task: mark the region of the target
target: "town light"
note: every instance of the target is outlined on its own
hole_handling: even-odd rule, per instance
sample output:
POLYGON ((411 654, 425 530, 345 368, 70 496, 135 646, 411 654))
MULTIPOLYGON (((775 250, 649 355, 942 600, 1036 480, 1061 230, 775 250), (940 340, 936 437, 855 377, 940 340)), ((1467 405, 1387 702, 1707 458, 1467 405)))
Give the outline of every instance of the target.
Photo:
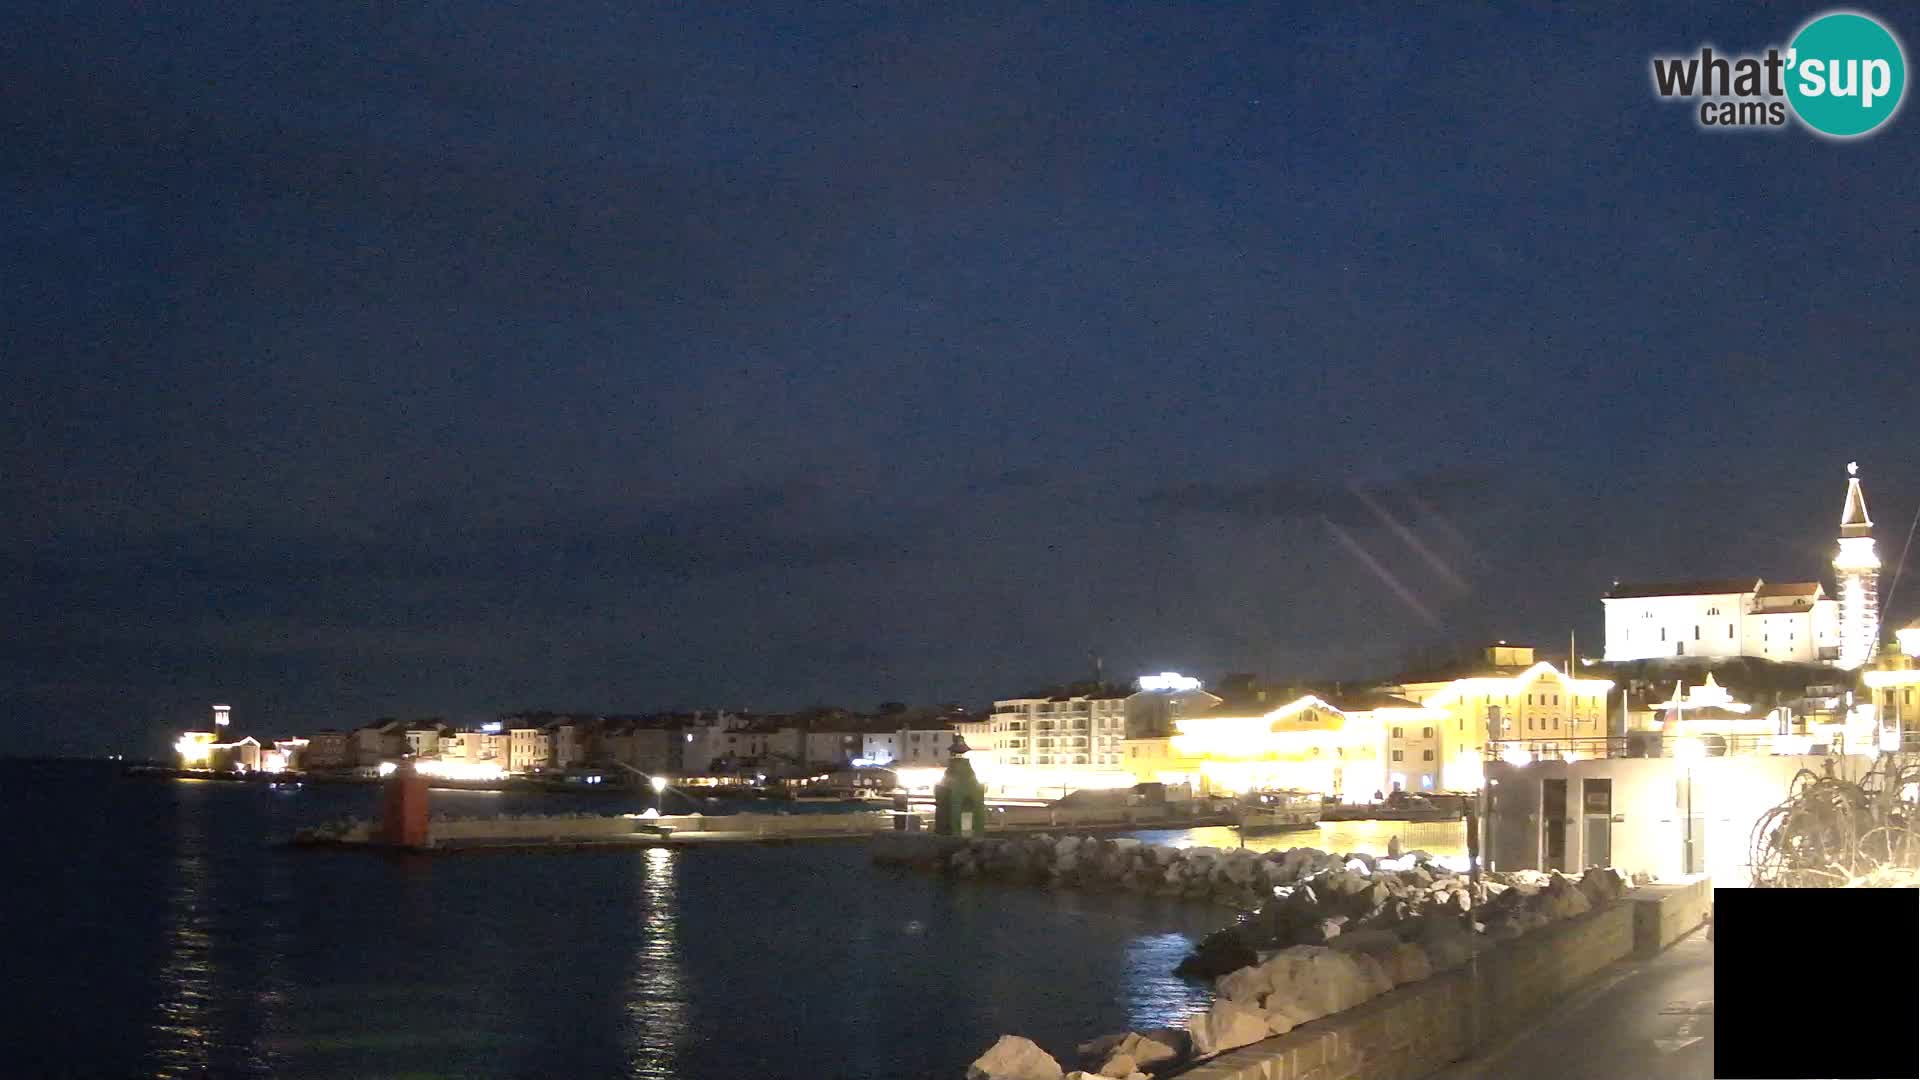
MULTIPOLYGON (((416 771, 430 777, 459 780, 495 780, 504 778, 505 772, 498 764, 485 762, 437 761, 428 760, 415 762, 416 771)), ((383 765, 383 776, 389 766, 383 765)))
POLYGON ((1775 736, 1772 742, 1774 753, 1778 755, 1803 756, 1811 753, 1813 742, 1811 736, 1790 734, 1775 736))
POLYGON ((943 768, 926 767, 924 768, 905 768, 896 770, 896 777, 900 787, 910 792, 930 791, 946 775, 943 768))
POLYGON ((378 767, 377 771, 380 776, 388 776, 394 773, 397 769, 397 765, 392 762, 381 762, 378 767))
POLYGON ((669 784, 667 780, 664 776, 656 775, 650 778, 651 787, 657 795, 663 792, 669 784))
POLYGON ((1676 741, 1674 756, 1678 759, 1690 762, 1701 760, 1706 756, 1706 747, 1700 739, 1692 737, 1684 737, 1676 741))
POLYGON ((1523 767, 1529 764, 1534 760, 1532 752, 1524 747, 1516 745, 1510 745, 1502 749, 1500 756, 1502 760, 1508 764, 1517 767, 1523 767))
POLYGON ((1136 681, 1139 690, 1146 692, 1174 692, 1199 689, 1201 684, 1200 680, 1173 672, 1163 672, 1157 675, 1142 675, 1136 681))

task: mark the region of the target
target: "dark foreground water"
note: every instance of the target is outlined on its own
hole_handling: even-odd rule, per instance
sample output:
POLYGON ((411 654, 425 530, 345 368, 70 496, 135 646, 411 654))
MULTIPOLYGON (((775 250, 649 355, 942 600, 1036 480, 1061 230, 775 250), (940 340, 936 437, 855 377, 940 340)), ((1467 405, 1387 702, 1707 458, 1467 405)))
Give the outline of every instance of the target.
MULTIPOLYGON (((582 1077, 953 1078, 1001 1032, 1024 1032, 1057 1053, 1096 1033, 1182 1021, 1202 994, 1169 973, 1194 940, 1224 922, 1224 912, 1171 901, 944 882, 926 875, 872 868, 860 842, 575 854, 476 854, 429 857, 277 850, 268 845, 307 823, 373 812, 373 788, 309 786, 300 790, 122 777, 114 766, 0 763, 0 802, 11 836, 0 905, 8 1006, 0 1011, 0 1076, 582 1077)), ((640 809, 618 798, 435 792, 434 809, 457 813, 640 809)))

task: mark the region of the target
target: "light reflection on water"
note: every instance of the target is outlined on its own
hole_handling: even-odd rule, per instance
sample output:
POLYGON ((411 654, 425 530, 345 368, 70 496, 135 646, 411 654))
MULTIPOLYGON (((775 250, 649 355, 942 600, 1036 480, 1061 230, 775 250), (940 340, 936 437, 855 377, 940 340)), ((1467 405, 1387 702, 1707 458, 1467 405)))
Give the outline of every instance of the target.
POLYGON ((633 956, 633 970, 627 989, 625 1004, 629 1075, 642 1080, 663 1080, 674 1077, 678 1048, 686 1033, 686 991, 683 984, 678 933, 679 904, 675 864, 679 853, 663 847, 649 848, 637 861, 641 935, 633 956))
POLYGON ((213 963, 208 921, 208 892, 210 873, 203 812, 195 800, 183 797, 177 801, 173 841, 172 880, 167 899, 167 944, 165 964, 159 974, 154 1016, 148 1034, 157 1076, 171 1078, 205 1073, 209 1066, 210 1013, 213 979, 213 963))
POLYGON ((288 1033, 288 1008, 294 989, 288 974, 287 956, 293 945, 293 935, 286 915, 292 898, 292 867, 287 859, 270 859, 264 864, 263 903, 256 916, 261 919, 265 941, 256 958, 261 967, 259 975, 260 988, 254 996, 259 1026, 249 1047, 249 1063, 257 1073, 270 1076, 282 1071, 284 1048, 288 1033))
MULTIPOLYGON (((1333 853, 1363 852, 1384 856, 1390 839, 1398 836, 1404 850, 1422 849, 1438 857, 1463 857, 1467 854, 1464 822, 1349 821, 1320 823, 1314 829, 1244 836, 1246 850, 1265 851, 1309 847, 1333 853)), ((1181 847, 1208 846, 1226 849, 1241 847, 1244 839, 1231 827, 1220 826, 1177 830, 1145 830, 1130 834, 1148 842, 1181 847)))
MULTIPOLYGON (((1182 1026, 1193 1012, 1206 1007, 1211 995, 1205 987, 1173 976, 1173 970, 1192 949, 1194 942, 1187 934, 1163 933, 1138 936, 1127 942, 1124 959, 1124 1002, 1130 1030, 1182 1026)), ((1229 921, 1223 912, 1222 925, 1229 921)))
MULTIPOLYGON (((53 772, 42 778, 0 766, 0 810, 48 822, 44 841, 31 848, 26 905, 0 903, 0 927, 16 952, 8 967, 46 990, 0 1013, 0 1043, 46 1055, 5 1075, 364 1077, 421 1076, 842 1077, 851 1080, 957 1075, 1002 1032, 1023 1032, 1057 1055, 1105 1031, 1180 1024, 1207 992, 1171 974, 1195 940, 1232 920, 1229 909, 1134 893, 1018 886, 873 867, 863 843, 566 854, 403 857, 275 850, 271 844, 304 825, 375 812, 371 789, 314 787, 293 793, 53 772)), ((1389 835, 1441 855, 1459 849, 1458 824, 1344 823, 1305 833, 1248 838, 1254 848, 1311 846, 1382 851, 1389 835)), ((1160 842, 1238 846, 1232 829, 1141 833, 1160 842)), ((559 799, 549 811, 607 808, 559 799)))

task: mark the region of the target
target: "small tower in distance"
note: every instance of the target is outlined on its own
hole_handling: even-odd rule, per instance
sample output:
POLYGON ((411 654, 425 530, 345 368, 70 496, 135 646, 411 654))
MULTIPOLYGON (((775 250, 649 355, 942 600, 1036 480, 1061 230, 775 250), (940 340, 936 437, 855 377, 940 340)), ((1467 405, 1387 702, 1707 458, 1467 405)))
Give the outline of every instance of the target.
POLYGON ((1877 645, 1879 623, 1877 581, 1880 564, 1871 535, 1872 526, 1858 474, 1858 462, 1848 463, 1848 487, 1842 518, 1838 553, 1833 563, 1839 604, 1839 668, 1850 670, 1860 668, 1871 660, 1877 645))
POLYGON ((212 706, 214 723, 216 732, 223 732, 230 726, 231 712, 231 706, 223 704, 216 704, 212 706))

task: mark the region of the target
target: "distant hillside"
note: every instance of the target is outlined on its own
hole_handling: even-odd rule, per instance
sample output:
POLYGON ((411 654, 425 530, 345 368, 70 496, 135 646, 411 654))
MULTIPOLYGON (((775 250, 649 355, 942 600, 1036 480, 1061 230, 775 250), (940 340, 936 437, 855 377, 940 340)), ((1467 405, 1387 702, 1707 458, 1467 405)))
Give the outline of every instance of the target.
POLYGON ((1597 674, 1613 680, 1618 687, 1630 681, 1642 681, 1669 688, 1677 680, 1683 680, 1690 686, 1699 684, 1710 670, 1718 683, 1739 695, 1743 694, 1755 699, 1800 696, 1808 686, 1830 685, 1851 688, 1857 687, 1857 674, 1820 664, 1786 663, 1751 657, 1720 659, 1694 658, 1667 658, 1586 665, 1582 674, 1597 674))

